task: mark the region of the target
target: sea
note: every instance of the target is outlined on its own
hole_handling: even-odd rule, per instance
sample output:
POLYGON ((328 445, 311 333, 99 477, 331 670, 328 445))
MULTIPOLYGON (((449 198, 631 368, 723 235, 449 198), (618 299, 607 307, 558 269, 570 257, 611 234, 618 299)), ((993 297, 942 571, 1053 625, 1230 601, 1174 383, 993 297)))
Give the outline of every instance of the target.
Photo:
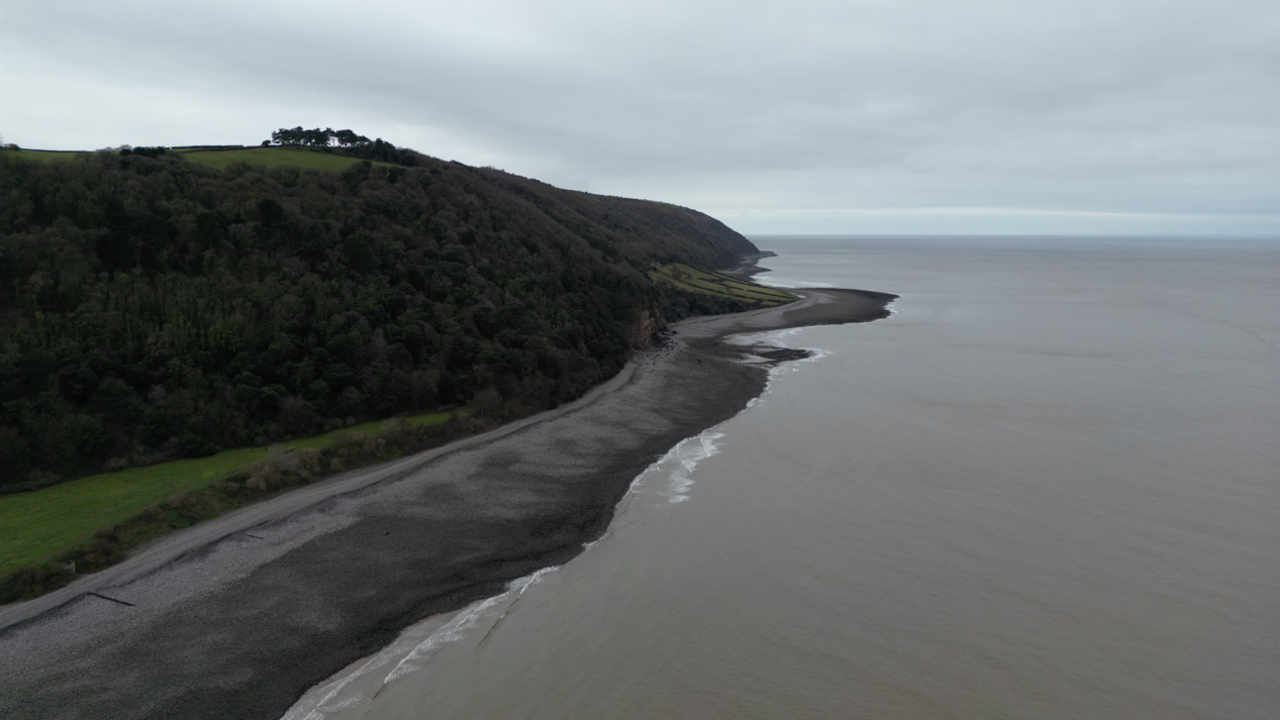
POLYGON ((811 358, 773 369, 767 391, 738 416, 683 441, 636 479, 606 535, 573 560, 514 582, 506 593, 408 628, 395 643, 314 688, 285 716, 290 720, 520 718, 557 719, 1108 718, 1280 718, 1280 242, 1274 240, 1020 237, 768 237, 751 238, 774 253, 757 281, 785 287, 851 287, 897 293, 892 317, 871 323, 781 331, 743 339, 812 350, 811 358))

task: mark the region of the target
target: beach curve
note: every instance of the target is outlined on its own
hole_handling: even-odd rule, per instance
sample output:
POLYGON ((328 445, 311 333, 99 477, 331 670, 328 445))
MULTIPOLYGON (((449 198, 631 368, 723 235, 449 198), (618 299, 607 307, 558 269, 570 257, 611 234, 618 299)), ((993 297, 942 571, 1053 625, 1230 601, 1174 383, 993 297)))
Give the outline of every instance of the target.
POLYGON ((615 504, 636 474, 678 441, 734 415, 764 388, 764 370, 735 362, 744 349, 719 342, 729 334, 811 325, 858 322, 886 317, 889 294, 821 289, 800 291, 796 303, 734 315, 693 318, 674 325, 669 341, 637 356, 622 372, 575 403, 399 461, 338 476, 167 537, 119 565, 37 600, 0 609, 0 664, 11 669, 0 682, 0 711, 7 717, 279 717, 304 690, 354 660, 378 649, 413 621, 499 593, 507 582, 571 558, 606 529, 615 504))

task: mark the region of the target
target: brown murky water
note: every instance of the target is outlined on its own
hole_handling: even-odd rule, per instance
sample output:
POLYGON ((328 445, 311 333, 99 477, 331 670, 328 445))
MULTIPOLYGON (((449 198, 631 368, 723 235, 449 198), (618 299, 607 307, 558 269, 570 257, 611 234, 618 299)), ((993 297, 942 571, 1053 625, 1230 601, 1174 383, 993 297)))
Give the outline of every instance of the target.
POLYGON ((857 287, 900 293, 896 317, 872 324, 777 332, 780 343, 820 350, 815 358, 777 370, 767 394, 740 416, 684 443, 637 480, 607 536, 574 561, 517 584, 505 595, 410 629, 397 644, 310 692, 290 714, 297 718, 977 718, 1275 718, 1280 706, 1280 245, 1202 242, 956 239, 908 240, 759 238, 756 243, 779 252, 765 281, 857 287))

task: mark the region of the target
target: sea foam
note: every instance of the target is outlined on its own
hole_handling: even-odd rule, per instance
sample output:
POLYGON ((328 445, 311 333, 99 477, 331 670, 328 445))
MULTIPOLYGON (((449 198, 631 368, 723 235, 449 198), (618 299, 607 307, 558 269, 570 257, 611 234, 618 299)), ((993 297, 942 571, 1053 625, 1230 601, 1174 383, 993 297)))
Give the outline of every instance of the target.
MULTIPOLYGON (((553 565, 512 581, 503 593, 471 604, 442 624, 436 619, 427 619, 407 629, 395 641, 354 670, 308 692, 283 716, 282 720, 324 720, 332 715, 367 703, 383 688, 426 667, 442 648, 465 638, 483 624, 489 627, 477 644, 482 644, 528 589, 559 568, 553 565)), ((689 501, 696 482, 694 471, 703 461, 720 453, 719 441, 726 435, 712 428, 681 441, 634 478, 622 505, 647 496, 666 506, 672 506, 689 501), (656 497, 647 494, 652 489, 656 497)), ((782 363, 770 368, 766 387, 760 396, 749 401, 743 411, 747 411, 770 394, 780 374, 799 370, 796 366, 819 361, 831 355, 829 350, 818 348, 802 348, 810 351, 810 357, 782 363)), ((764 345, 787 348, 793 347, 788 341, 798 335, 803 327, 733 336, 728 341, 741 345, 764 345)), ((610 536, 608 531, 601 537, 583 546, 587 550, 610 536)))
POLYGON ((354 670, 306 694, 283 716, 282 720, 323 720, 335 713, 367 703, 384 687, 424 668, 442 647, 461 640, 482 624, 489 625, 484 640, 510 611, 527 590, 546 576, 559 570, 561 566, 551 566, 511 581, 504 592, 474 603, 459 611, 443 625, 438 625, 430 618, 407 629, 395 641, 354 670), (380 681, 376 678, 386 672, 380 681))

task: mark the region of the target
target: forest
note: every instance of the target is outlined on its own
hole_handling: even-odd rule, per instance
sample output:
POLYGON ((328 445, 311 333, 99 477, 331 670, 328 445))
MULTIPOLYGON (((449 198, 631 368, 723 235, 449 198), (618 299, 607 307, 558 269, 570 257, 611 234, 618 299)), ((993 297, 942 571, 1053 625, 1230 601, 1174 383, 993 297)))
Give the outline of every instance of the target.
POLYGON ((352 141, 402 166, 359 162, 341 173, 235 163, 220 171, 166 152, 98 152, 59 162, 37 162, 0 151, 0 492, 43 486, 82 475, 213 453, 220 449, 277 442, 369 420, 472 403, 509 418, 557 406, 616 373, 655 328, 686 315, 747 309, 748 303, 656 284, 645 274, 658 265, 677 262, 707 271, 732 265, 756 248, 714 218, 675 205, 570 192, 508 173, 448 162, 358 136, 352 141))

